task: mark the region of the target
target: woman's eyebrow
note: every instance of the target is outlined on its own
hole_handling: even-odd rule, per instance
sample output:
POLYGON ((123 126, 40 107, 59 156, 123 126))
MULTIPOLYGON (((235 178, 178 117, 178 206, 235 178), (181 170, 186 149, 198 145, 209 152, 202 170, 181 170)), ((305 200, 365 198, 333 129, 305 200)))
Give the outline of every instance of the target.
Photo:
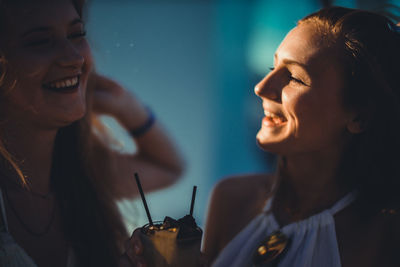
MULTIPOLYGON (((307 66, 304 64, 292 59, 288 58, 283 58, 282 61, 284 63, 287 65, 296 65, 302 67, 303 69, 307 69, 307 66)), ((278 57, 276 53, 274 56, 275 63, 276 62, 278 61, 278 57)))
MULTIPOLYGON (((52 28, 48 26, 40 26, 38 27, 32 28, 26 31, 22 34, 22 37, 25 37, 30 34, 39 32, 45 32, 50 30, 52 28)), ((82 19, 78 18, 77 18, 73 20, 69 23, 69 26, 72 26, 78 24, 83 24, 83 23, 82 19)))
POLYGON ((22 37, 25 37, 33 33, 40 32, 44 32, 49 31, 50 27, 46 27, 42 26, 40 27, 38 27, 32 28, 28 30, 22 34, 22 37))

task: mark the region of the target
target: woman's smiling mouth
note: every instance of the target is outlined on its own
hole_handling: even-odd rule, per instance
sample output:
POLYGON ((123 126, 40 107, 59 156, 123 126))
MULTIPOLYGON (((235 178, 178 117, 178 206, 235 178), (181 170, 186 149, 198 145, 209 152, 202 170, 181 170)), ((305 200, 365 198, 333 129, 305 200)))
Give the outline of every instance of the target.
POLYGON ((44 89, 55 91, 53 92, 68 93, 73 92, 77 90, 79 86, 80 78, 78 74, 77 76, 65 78, 55 81, 44 84, 43 85, 44 89))
POLYGON ((263 125, 271 127, 272 126, 279 126, 285 124, 287 120, 282 116, 271 112, 266 110, 264 110, 265 117, 264 117, 262 121, 263 125))

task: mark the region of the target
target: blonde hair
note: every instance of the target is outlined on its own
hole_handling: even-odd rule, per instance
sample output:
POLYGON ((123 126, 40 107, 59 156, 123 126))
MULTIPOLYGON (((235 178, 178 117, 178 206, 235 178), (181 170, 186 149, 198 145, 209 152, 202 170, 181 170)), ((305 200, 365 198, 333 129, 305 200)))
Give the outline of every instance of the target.
MULTIPOLYGON (((123 247, 123 243, 128 236, 117 207, 113 198, 113 188, 109 183, 114 172, 113 162, 115 158, 109 148, 94 133, 92 127, 96 127, 98 133, 104 134, 98 121, 93 125, 95 117, 92 113, 92 106, 91 102, 93 90, 96 85, 94 80, 89 78, 87 89, 87 114, 81 119, 69 125, 58 130, 55 140, 50 180, 60 211, 65 239, 74 250, 81 266, 116 266, 123 247), (105 164, 96 164, 101 160, 105 164)), ((28 187, 27 181, 20 167, 18 162, 8 150, 0 131, 0 155, 3 159, 16 173, 23 186, 28 187)), ((0 80, 0 87, 3 94, 11 88, 8 84, 6 55, 1 55, 0 60, 1 67, 0 80)), ((84 0, 71 0, 80 16, 82 15, 84 0)), ((7 0, 0 0, 0 11, 7 12, 2 8, 7 0)))

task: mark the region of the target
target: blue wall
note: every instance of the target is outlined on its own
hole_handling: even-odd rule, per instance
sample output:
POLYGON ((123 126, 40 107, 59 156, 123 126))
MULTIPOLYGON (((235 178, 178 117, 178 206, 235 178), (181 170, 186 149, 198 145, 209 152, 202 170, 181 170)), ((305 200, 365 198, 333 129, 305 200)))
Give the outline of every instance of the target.
MULTIPOLYGON (((108 1, 92 0, 89 6, 88 31, 98 71, 118 80, 153 109, 180 147, 188 163, 188 168, 182 180, 172 187, 147 196, 153 219, 163 219, 165 215, 180 217, 188 213, 192 186, 198 185, 198 196, 195 209, 195 216, 200 224, 204 224, 208 199, 212 186, 222 177, 237 173, 267 171, 271 169, 268 155, 258 149, 255 143, 255 135, 259 127, 262 111, 260 101, 253 95, 253 87, 267 72, 272 63, 273 54, 280 41, 302 16, 321 8, 317 0, 301 1, 290 0, 274 1, 249 0, 245 1, 202 1, 198 0, 152 1, 108 1)), ((141 202, 128 200, 120 204, 129 227, 134 228, 147 222, 141 202)), ((125 146, 124 150, 132 152, 136 148, 121 129, 115 131, 117 137, 125 146)), ((336 1, 337 4, 353 7, 356 1, 336 1)), ((115 128, 115 121, 105 118, 106 123, 115 128)), ((371 8, 374 1, 367 1, 371 8)))

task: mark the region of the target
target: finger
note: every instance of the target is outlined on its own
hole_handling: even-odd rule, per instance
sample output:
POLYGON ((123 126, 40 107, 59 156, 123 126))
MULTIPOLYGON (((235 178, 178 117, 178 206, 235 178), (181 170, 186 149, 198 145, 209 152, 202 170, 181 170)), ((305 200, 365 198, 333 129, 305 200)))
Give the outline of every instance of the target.
POLYGON ((139 257, 131 257, 126 253, 124 253, 121 257, 120 263, 122 263, 126 264, 121 266, 127 266, 126 262, 129 266, 144 267, 148 266, 147 265, 143 259, 139 257))
POLYGON ((119 83, 118 83, 112 79, 102 75, 96 74, 94 78, 95 78, 96 85, 96 89, 99 90, 109 90, 113 88, 119 88, 121 87, 119 83))
POLYGON ((140 250, 137 246, 129 244, 128 243, 125 254, 132 260, 137 260, 139 258, 143 257, 143 251, 140 251, 140 250))
POLYGON ((143 244, 141 238, 141 228, 139 228, 135 230, 132 235, 130 241, 133 246, 136 253, 137 254, 142 254, 143 252, 143 244))
POLYGON ((127 242, 126 240, 125 246, 127 255, 131 257, 135 257, 142 256, 143 254, 143 249, 141 247, 134 244, 131 244, 129 240, 127 242))
POLYGON ((125 247, 126 255, 134 262, 140 262, 144 263, 143 254, 143 247, 140 236, 140 228, 134 231, 130 239, 129 239, 124 243, 125 247))

